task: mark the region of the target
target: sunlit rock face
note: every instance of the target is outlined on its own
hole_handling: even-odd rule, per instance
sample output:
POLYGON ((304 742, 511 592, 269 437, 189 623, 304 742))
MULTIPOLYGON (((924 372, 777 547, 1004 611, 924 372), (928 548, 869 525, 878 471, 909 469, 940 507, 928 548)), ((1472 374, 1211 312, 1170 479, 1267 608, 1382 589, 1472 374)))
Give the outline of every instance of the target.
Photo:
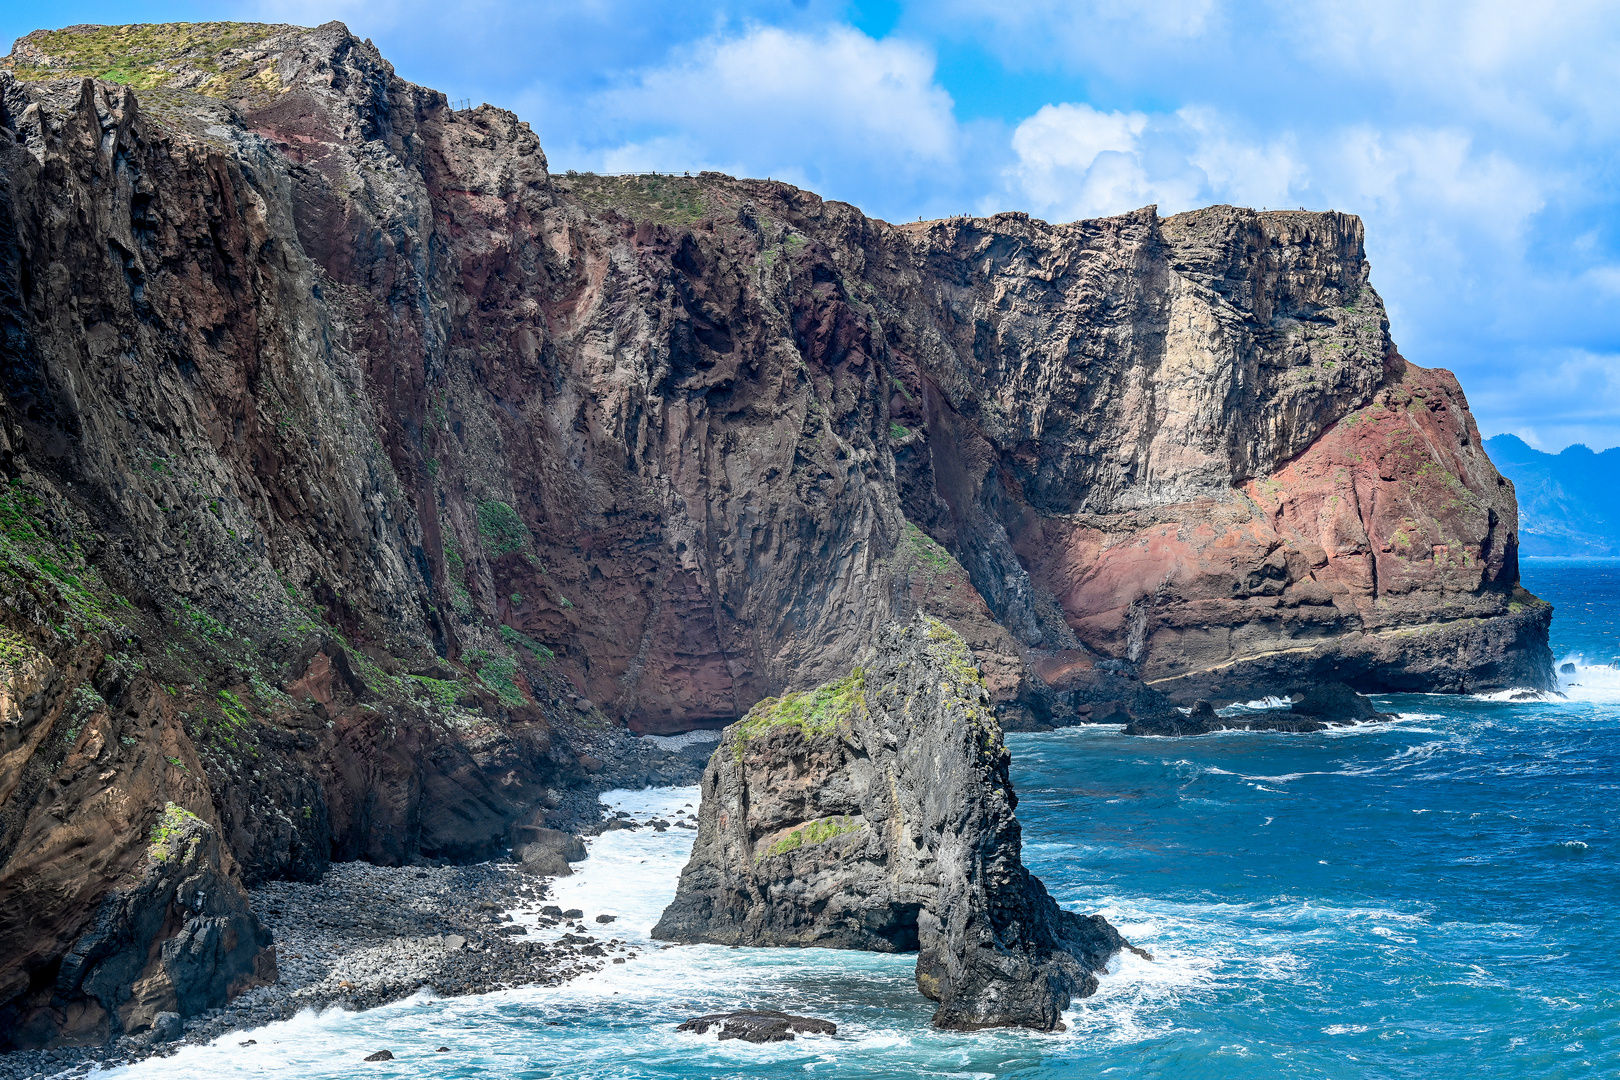
POLYGON ((32 995, 30 1035, 89 1015, 87 997, 52 974, 139 857, 166 802, 186 807, 220 839, 224 877, 316 876, 330 859, 486 858, 584 779, 574 742, 609 724, 662 733, 730 724, 762 698, 845 674, 882 627, 922 610, 945 620, 977 654, 994 715, 1008 729, 1071 723, 1184 701, 1288 692, 1325 677, 1371 691, 1547 685, 1547 608, 1518 589, 1513 493, 1487 462, 1454 379, 1407 364, 1393 348, 1354 217, 1217 208, 1052 225, 1014 214, 893 226, 787 185, 722 177, 552 176, 535 134, 508 111, 451 109, 442 94, 409 84, 347 28, 218 24, 73 29, 28 35, 0 65, 0 467, 6 679, 0 705, 0 1010, 32 995), (29 838, 95 814, 72 890, 20 872, 29 838), (37 905, 50 934, 15 946, 37 905), (101 709, 118 735, 81 745, 101 709))

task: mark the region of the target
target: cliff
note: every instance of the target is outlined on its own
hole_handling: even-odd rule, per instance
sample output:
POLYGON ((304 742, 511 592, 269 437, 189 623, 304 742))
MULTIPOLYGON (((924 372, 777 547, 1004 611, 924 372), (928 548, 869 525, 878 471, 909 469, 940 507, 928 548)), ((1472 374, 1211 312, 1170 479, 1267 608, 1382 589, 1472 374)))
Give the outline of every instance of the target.
POLYGON ((315 877, 330 859, 483 859, 510 841, 512 826, 585 790, 591 746, 615 725, 660 732, 732 723, 759 699, 843 673, 883 626, 921 609, 945 619, 977 653, 1003 726, 1041 726, 1181 700, 1289 692, 1328 675, 1362 690, 1538 687, 1550 680, 1546 606, 1518 589, 1514 497, 1484 455, 1456 380, 1406 363, 1392 345, 1354 217, 1216 208, 1162 219, 1154 210, 1056 226, 1015 214, 893 226, 783 184, 726 178, 553 176, 534 132, 502 109, 452 110, 442 95, 401 81, 371 45, 332 22, 313 30, 253 23, 78 28, 28 35, 0 66, 0 502, 5 682, 0 697, 0 1030, 77 1032, 85 998, 53 973, 137 860, 168 801, 195 813, 223 843, 226 875, 315 877), (58 822, 86 821, 72 890, 33 873, 58 822))
POLYGON ((959 636, 935 618, 922 615, 883 630, 861 666, 844 679, 806 692, 763 701, 726 731, 703 776, 698 835, 675 898, 652 933, 656 939, 756 946, 813 946, 918 953, 917 984, 922 994, 940 1003, 933 1023, 958 1031, 1005 1025, 1057 1031, 1072 996, 1094 992, 1097 973, 1125 943, 1104 919, 1061 910, 1021 862, 1021 837, 1006 748, 973 654, 959 636))

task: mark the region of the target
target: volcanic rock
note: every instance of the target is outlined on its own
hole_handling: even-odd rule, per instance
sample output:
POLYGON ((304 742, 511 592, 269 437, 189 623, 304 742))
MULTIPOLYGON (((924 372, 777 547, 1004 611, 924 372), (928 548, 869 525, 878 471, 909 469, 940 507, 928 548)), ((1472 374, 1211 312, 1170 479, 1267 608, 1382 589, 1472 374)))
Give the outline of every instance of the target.
POLYGON ((724 734, 703 777, 698 836, 672 902, 652 933, 659 940, 757 946, 814 946, 918 953, 917 986, 939 1005, 933 1023, 954 1030, 1013 1025, 1054 1031, 1073 996, 1094 992, 1097 973, 1125 942, 1101 916, 1081 916, 1061 909, 1020 861, 1021 833, 1002 735, 992 713, 984 676, 961 636, 939 621, 922 615, 883 630, 863 664, 844 680, 761 703, 724 734))
POLYGON ((1305 715, 1331 724, 1342 725, 1383 721, 1393 719, 1393 715, 1377 711, 1368 698, 1341 682, 1331 682, 1313 685, 1290 707, 1293 713, 1305 715))
POLYGON ((566 877, 574 873, 568 863, 584 860, 588 853, 583 841, 577 836, 563 831, 536 826, 521 826, 516 831, 524 840, 512 851, 524 872, 536 876, 566 877))
POLYGON ((734 1012, 708 1015, 688 1020, 677 1027, 677 1032, 689 1032, 701 1035, 706 1034, 711 1028, 718 1027, 718 1040, 723 1041, 735 1039, 756 1043, 793 1041, 796 1033, 836 1035, 836 1025, 830 1021, 793 1015, 783 1012, 768 1010, 741 1010, 734 1012))
POLYGON ((1392 715, 1378 712, 1367 698, 1342 683, 1324 683, 1312 686, 1288 711, 1275 710, 1224 717, 1218 715, 1208 700, 1198 700, 1188 712, 1168 709, 1130 720, 1122 733, 1131 736, 1174 737, 1200 735, 1220 730, 1243 730, 1306 733, 1322 730, 1329 726, 1343 726, 1394 719, 1392 715))
MULTIPOLYGON (((443 95, 401 80, 375 47, 333 21, 317 28, 234 23, 72 28, 26 34, 0 64, 0 473, 0 882, 0 1047, 114 1035, 136 987, 121 974, 91 985, 54 974, 93 939, 103 903, 139 876, 154 818, 172 801, 214 830, 226 883, 318 879, 331 860, 470 862, 495 857, 541 805, 574 828, 606 787, 671 783, 694 772, 694 758, 639 748, 606 718, 652 733, 725 726, 762 698, 846 672, 881 626, 923 610, 949 624, 977 654, 990 708, 1011 727, 1042 728, 1098 717, 1107 701, 1144 715, 1201 698, 1227 702, 1341 679, 1360 691, 1469 691, 1552 685, 1548 606, 1519 588, 1515 494, 1490 463, 1455 378, 1408 363, 1394 346, 1353 216, 1216 207, 1161 218, 1155 208, 1057 226, 1015 213, 893 226, 786 184, 722 177, 553 175, 530 127, 504 109, 453 109, 443 95)), ((220 968, 227 997, 245 983, 234 959, 220 968)))

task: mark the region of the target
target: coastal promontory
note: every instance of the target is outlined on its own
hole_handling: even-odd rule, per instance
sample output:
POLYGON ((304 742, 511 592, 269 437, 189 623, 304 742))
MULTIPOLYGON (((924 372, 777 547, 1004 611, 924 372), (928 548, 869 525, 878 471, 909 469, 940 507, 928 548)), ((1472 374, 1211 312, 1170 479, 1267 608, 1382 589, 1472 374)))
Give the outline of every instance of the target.
MULTIPOLYGON (((235 889, 319 880, 334 862, 434 866, 481 862, 597 815, 597 790, 672 781, 668 757, 637 736, 732 726, 764 700, 845 676, 888 626, 926 612, 971 648, 983 680, 955 732, 1042 728, 1304 691, 1327 680, 1361 693, 1549 687, 1548 607, 1520 587, 1514 488, 1492 467, 1455 377, 1408 362, 1394 344, 1355 216, 1221 207, 1050 224, 1018 212, 893 224, 785 183, 717 174, 606 176, 552 170, 534 129, 504 108, 463 108, 400 77, 372 43, 333 23, 74 26, 18 38, 0 77, 0 1048, 151 1036, 159 1014, 190 1024, 270 975, 272 956, 235 889), (194 816, 210 907, 183 912, 150 852, 171 804, 194 816), (231 947, 159 963, 209 927, 235 928, 231 947), (140 933, 87 967, 115 907, 140 933)), ((1015 881, 1015 966, 1050 986, 1006 1015, 1043 1024, 1092 969, 1063 943, 1070 923, 1015 881)), ((922 970, 950 1023, 988 1020, 956 996, 989 969, 950 966, 962 934, 1002 935, 999 923, 974 922, 922 970)), ((987 773, 960 808, 990 815, 995 860, 1016 849, 987 773)), ((867 944, 908 942, 906 907, 895 923, 822 929, 867 944)))

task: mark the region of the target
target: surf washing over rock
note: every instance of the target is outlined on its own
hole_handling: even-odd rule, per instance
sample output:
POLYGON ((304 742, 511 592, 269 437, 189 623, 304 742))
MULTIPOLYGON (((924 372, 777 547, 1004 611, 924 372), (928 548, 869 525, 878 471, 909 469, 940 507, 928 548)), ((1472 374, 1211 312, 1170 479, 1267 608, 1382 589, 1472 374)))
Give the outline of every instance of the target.
POLYGON ((982 672, 962 638, 937 619, 922 615, 882 630, 872 651, 845 680, 762 702, 726 731, 703 776, 698 837, 674 900, 652 932, 655 939, 755 946, 814 946, 918 953, 916 985, 939 1005, 934 1025, 963 1031, 1004 1025, 1060 1031, 1062 1010, 1097 988, 1096 974, 1126 943, 1103 918, 1063 911, 1024 866, 1009 761, 982 672))
POLYGON ((1009 730, 1295 692, 1328 678, 1361 690, 1478 690, 1551 686, 1547 607, 1519 587, 1513 491, 1488 462, 1454 378, 1409 364, 1393 345, 1353 216, 1218 208, 1051 225, 1014 213, 893 226, 785 184, 721 177, 552 175, 535 133, 504 109, 452 109, 442 94, 410 84, 346 27, 206 23, 36 31, 0 63, 0 626, 0 1033, 15 1046, 139 1033, 138 972, 114 966, 92 987, 78 965, 108 898, 148 896, 132 955, 157 956, 198 918, 230 918, 241 932, 181 1015, 270 971, 250 913, 185 912, 137 886, 169 803, 213 830, 219 876, 238 884, 319 877, 331 860, 470 861, 504 851, 518 826, 576 822, 605 783, 668 782, 669 761, 623 735, 724 727, 764 698, 847 673, 884 626, 923 610, 950 626, 979 656, 990 711, 1009 730))

